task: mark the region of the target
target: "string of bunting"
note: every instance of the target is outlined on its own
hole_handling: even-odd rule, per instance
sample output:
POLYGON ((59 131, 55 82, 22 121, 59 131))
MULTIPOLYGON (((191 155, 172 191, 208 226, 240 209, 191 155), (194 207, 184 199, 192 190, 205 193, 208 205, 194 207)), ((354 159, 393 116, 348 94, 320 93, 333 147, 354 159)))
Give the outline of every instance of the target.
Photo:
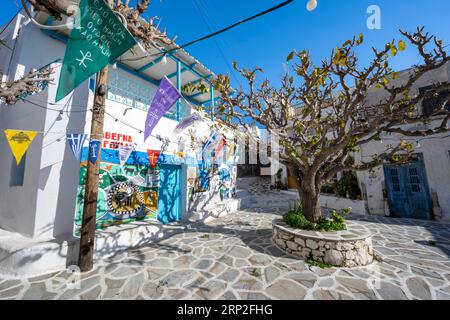
MULTIPOLYGON (((182 120, 173 133, 177 136, 181 131, 192 125, 197 121, 205 121, 205 119, 201 116, 196 113, 193 113, 182 120), (178 128, 180 124, 185 127, 178 133, 178 128), (194 121, 190 120, 193 115, 199 115, 194 117, 195 119, 199 119, 194 121), (186 122, 191 122, 189 123, 186 126, 186 122)), ((28 99, 21 99, 27 102, 31 103, 32 106, 36 106, 40 108, 45 109, 52 111, 59 112, 68 112, 66 113, 75 112, 80 112, 93 111, 90 108, 82 111, 80 110, 71 111, 55 109, 44 106, 37 103, 28 99)), ((105 110, 105 114, 106 114, 116 121, 120 122, 126 126, 139 132, 139 134, 143 134, 142 130, 118 118, 114 115, 106 111, 105 110)), ((42 131, 32 130, 35 132, 45 134, 58 134, 65 135, 69 132, 65 131, 52 131, 50 130, 46 131, 42 131)), ((173 140, 166 138, 164 138, 157 134, 151 134, 150 136, 160 141, 167 140, 172 143, 178 143, 178 140, 173 140)), ((88 137, 91 135, 87 133, 82 133, 88 137)))
MULTIPOLYGON (((70 148, 75 158, 80 161, 84 143, 86 139, 89 135, 84 133, 75 133, 44 131, 32 131, 22 130, 6 129, 4 130, 13 154, 18 165, 35 136, 39 133, 47 134, 52 133, 65 134, 70 148)), ((161 141, 165 140, 158 135, 151 135, 153 129, 162 117, 173 105, 182 96, 168 79, 164 77, 148 111, 144 132, 144 142, 150 135, 161 141)), ((198 113, 194 113, 182 119, 173 131, 174 136, 178 135, 185 129, 197 122, 202 122, 203 118, 198 113)), ((91 139, 88 148, 90 161, 95 164, 97 160, 99 153, 101 141, 97 139, 91 139)), ((205 165, 205 152, 216 140, 218 136, 217 132, 212 131, 209 137, 202 147, 202 164, 205 165)), ((119 162, 124 165, 135 148, 126 148, 119 146, 119 162)), ((147 150, 150 164, 153 168, 161 153, 154 150, 147 150)), ((107 115, 142 134, 142 130, 133 126, 105 111, 107 115)), ((49 110, 61 112, 71 112, 68 110, 59 110, 40 105, 28 99, 23 99, 32 105, 49 110)), ((223 137, 220 141, 212 162, 213 163, 226 142, 223 137)), ((184 159, 185 155, 182 151, 176 153, 180 158, 184 159)), ((90 109, 85 110, 75 110, 79 112, 93 111, 90 109)), ((165 139, 170 142, 174 142, 169 139, 165 139)))
MULTIPOLYGON (((43 132, 35 131, 10 129, 2 129, 5 135, 13 155, 16 161, 17 165, 19 165, 24 155, 37 135, 43 132)), ((80 162, 84 144, 88 135, 87 134, 73 133, 66 133, 66 141, 76 160, 80 162)), ((90 156, 89 158, 91 162, 95 164, 98 158, 101 140, 93 140, 89 142, 88 150, 90 156)), ((127 161, 130 156, 135 149, 133 145, 125 146, 120 145, 118 148, 120 164, 123 166, 127 161)), ((154 167, 161 153, 161 150, 147 150, 150 166, 154 167)), ((184 158, 184 153, 177 152, 177 154, 180 158, 184 158)))
MULTIPOLYGON (((3 129, 5 135, 13 155, 16 161, 17 165, 19 165, 24 155, 37 135, 42 132, 36 131, 9 129, 3 129)), ((88 135, 81 133, 66 133, 66 141, 76 160, 80 162, 84 144, 88 135)), ((94 139, 89 142, 88 150, 90 156, 89 158, 91 162, 95 164, 98 158, 101 141, 94 139)), ((133 145, 125 146, 120 145, 118 148, 120 164, 123 166, 127 161, 130 156, 135 149, 133 145)), ((162 152, 161 150, 157 150, 147 149, 147 155, 151 168, 154 168, 162 152)), ((214 141, 217 135, 214 131, 213 133, 205 144, 202 153, 203 163, 205 162, 204 157, 204 153, 214 141)), ((217 147, 212 164, 215 160, 220 151, 226 143, 226 139, 222 139, 217 147)), ((186 154, 182 151, 174 152, 179 158, 184 159, 186 154)), ((231 154, 228 154, 226 159, 228 160, 231 154)))

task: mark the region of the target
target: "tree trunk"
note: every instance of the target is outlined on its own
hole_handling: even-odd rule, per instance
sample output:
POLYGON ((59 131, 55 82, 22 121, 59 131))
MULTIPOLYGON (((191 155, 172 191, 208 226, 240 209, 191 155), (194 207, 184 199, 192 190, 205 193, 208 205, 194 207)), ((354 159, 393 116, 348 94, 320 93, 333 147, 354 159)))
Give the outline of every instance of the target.
POLYGON ((315 185, 314 174, 302 175, 300 171, 296 166, 291 164, 286 164, 290 174, 295 177, 295 179, 303 211, 304 216, 311 222, 317 222, 321 215, 321 209, 319 200, 320 194, 320 188, 315 185))
POLYGON ((319 199, 320 195, 319 194, 315 192, 311 192, 304 190, 300 187, 299 194, 303 211, 304 216, 311 222, 317 222, 321 216, 321 209, 319 199))

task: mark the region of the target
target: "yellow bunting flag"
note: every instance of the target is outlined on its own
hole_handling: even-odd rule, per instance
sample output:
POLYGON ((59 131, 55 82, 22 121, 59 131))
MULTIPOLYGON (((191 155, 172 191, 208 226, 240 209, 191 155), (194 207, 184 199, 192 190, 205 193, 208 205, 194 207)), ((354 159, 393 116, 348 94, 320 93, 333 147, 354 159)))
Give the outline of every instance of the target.
POLYGON ((26 131, 6 129, 4 131, 10 147, 18 165, 19 165, 22 158, 31 143, 37 134, 37 132, 33 131, 26 131))

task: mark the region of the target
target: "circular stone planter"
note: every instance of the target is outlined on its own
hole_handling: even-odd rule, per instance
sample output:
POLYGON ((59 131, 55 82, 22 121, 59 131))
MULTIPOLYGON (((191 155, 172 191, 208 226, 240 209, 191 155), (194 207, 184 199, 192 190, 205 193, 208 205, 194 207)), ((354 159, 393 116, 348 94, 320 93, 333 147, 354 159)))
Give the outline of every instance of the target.
POLYGON ((284 251, 288 253, 304 259, 312 257, 316 261, 325 262, 337 267, 351 267, 364 266, 373 262, 373 249, 371 235, 370 231, 366 227, 347 220, 347 230, 342 231, 328 232, 307 231, 293 228, 284 223, 281 219, 273 220, 272 226, 273 232, 273 242, 284 251))

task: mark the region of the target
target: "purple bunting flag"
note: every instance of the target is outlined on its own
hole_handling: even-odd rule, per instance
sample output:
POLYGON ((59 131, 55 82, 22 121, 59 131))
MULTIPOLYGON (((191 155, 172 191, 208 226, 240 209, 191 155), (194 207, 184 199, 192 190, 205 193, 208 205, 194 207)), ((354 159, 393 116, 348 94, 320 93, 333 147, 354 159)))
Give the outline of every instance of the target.
POLYGON ((151 106, 148 111, 145 126, 144 137, 144 141, 150 136, 152 131, 161 118, 173 105, 181 96, 177 89, 170 81, 165 75, 161 80, 159 87, 153 99, 151 106))

